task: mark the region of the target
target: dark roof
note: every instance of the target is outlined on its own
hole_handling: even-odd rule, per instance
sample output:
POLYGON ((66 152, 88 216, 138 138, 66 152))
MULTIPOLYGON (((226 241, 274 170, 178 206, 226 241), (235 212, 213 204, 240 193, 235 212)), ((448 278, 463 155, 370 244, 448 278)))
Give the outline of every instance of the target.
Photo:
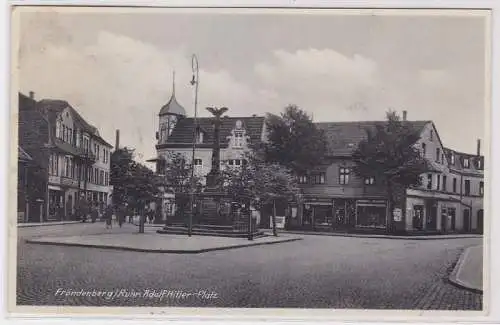
POLYGON ((449 167, 453 168, 457 170, 473 170, 482 171, 484 167, 484 156, 479 156, 472 154, 460 152, 449 148, 444 148, 445 153, 449 158, 453 154, 455 158, 453 164, 451 164, 451 159, 449 159, 449 167), (469 168, 464 168, 464 159, 469 158, 469 168), (481 169, 480 167, 478 163, 481 162, 481 169))
POLYGON ((55 123, 57 117, 64 109, 68 107, 71 111, 74 118, 74 122, 83 130, 91 134, 96 138, 108 146, 112 147, 112 145, 110 144, 99 135, 96 127, 88 123, 80 114, 76 109, 71 106, 68 102, 64 100, 52 99, 43 99, 38 102, 38 104, 41 110, 47 114, 51 123, 55 123))
MULTIPOLYGON (((355 121, 351 122, 321 122, 315 123, 319 129, 323 130, 327 141, 327 151, 328 155, 337 156, 349 156, 356 150, 358 143, 367 138, 366 129, 375 130, 376 125, 385 125, 387 121, 355 121)), ((422 130, 426 124, 431 123, 431 121, 406 121, 414 127, 416 131, 422 130)))
POLYGON ((23 161, 32 161, 33 159, 24 149, 19 146, 18 147, 18 160, 23 161))
POLYGON ((171 97, 169 101, 161 108, 159 115, 173 114, 175 115, 186 116, 186 112, 182 105, 180 105, 177 101, 175 96, 175 92, 173 92, 171 97))
MULTIPOLYGON (((254 144, 262 141, 261 140, 265 117, 253 116, 255 117, 222 117, 222 122, 220 130, 220 139, 221 147, 224 147, 229 143, 227 138, 235 127, 237 121, 240 120, 247 133, 250 138, 250 143, 254 144)), ((167 144, 192 144, 194 126, 194 118, 180 118, 167 141, 167 144)), ((205 131, 203 143, 213 143, 213 127, 212 122, 213 118, 204 117, 196 119, 201 130, 205 131)))

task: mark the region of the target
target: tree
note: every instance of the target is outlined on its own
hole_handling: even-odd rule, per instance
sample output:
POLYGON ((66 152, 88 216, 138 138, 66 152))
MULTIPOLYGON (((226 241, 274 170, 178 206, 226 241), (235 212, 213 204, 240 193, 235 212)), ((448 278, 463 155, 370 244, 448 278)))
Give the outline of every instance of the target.
POLYGON ((266 125, 268 132, 268 141, 263 144, 262 152, 266 162, 273 163, 277 163, 288 168, 297 175, 308 171, 322 161, 323 161, 326 150, 326 140, 323 131, 318 129, 306 112, 294 105, 289 105, 281 115, 268 114, 266 121, 266 125))
POLYGON ((110 182, 113 187, 113 203, 118 206, 122 206, 126 203, 132 208, 138 210, 141 216, 140 232, 144 232, 144 215, 143 211, 146 204, 155 199, 159 191, 157 182, 153 171, 144 165, 134 161, 134 149, 122 148, 115 151, 111 156, 111 161, 110 182))
MULTIPOLYGON (((395 207, 403 208, 402 203, 406 189, 410 186, 421 184, 421 174, 429 170, 429 165, 414 144, 420 139, 420 129, 416 129, 411 123, 405 121, 401 121, 398 115, 391 110, 387 114, 387 122, 383 123, 377 124, 374 129, 366 129, 367 138, 360 142, 353 155, 354 163, 353 172, 363 178, 374 177, 377 181, 377 183, 385 185, 388 193, 389 209, 391 213, 395 207)), ((395 230, 392 217, 388 228, 389 232, 395 230)))
POLYGON ((298 192, 296 180, 289 169, 276 163, 267 163, 254 153, 247 153, 245 163, 240 167, 235 167, 227 166, 222 172, 224 190, 236 201, 240 201, 243 199, 248 199, 251 205, 259 209, 263 206, 269 204, 273 204, 273 234, 277 237, 276 224, 276 210, 275 205, 277 199, 283 199, 292 200, 298 192))

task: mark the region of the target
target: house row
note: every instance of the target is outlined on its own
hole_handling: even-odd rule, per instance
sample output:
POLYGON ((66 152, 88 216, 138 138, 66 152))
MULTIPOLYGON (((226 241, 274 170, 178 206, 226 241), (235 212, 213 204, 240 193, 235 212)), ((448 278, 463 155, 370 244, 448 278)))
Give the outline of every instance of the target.
POLYGON ((110 184, 110 162, 112 146, 100 136, 98 129, 86 121, 75 108, 66 101, 49 99, 35 100, 34 93, 30 92, 29 97, 19 92, 18 145, 19 143, 18 168, 18 222, 39 222, 57 220, 73 220, 78 217, 75 212, 82 198, 101 209, 109 202, 112 191, 110 184))
MULTIPOLYGON (((299 201, 290 205, 278 207, 278 214, 286 219, 289 227, 316 229, 356 229, 385 230, 394 218, 406 231, 449 232, 481 232, 483 227, 484 159, 480 151, 480 139, 476 154, 467 154, 444 147, 433 121, 409 121, 403 111, 403 119, 419 132, 420 138, 416 144, 432 167, 432 171, 422 176, 422 185, 405 189, 404 208, 396 214, 388 209, 386 188, 373 177, 362 180, 352 172, 353 162, 352 155, 359 142, 365 138, 367 130, 385 121, 339 122, 316 123, 317 127, 323 130, 327 140, 327 162, 304 175, 297 175, 302 197, 299 201)), ((156 148, 158 157, 150 161, 158 161, 157 171, 162 172, 161 158, 171 152, 183 153, 190 162, 192 158, 193 138, 196 143, 194 162, 196 172, 204 176, 210 171, 213 140, 212 118, 197 118, 198 127, 194 136, 195 122, 194 118, 186 116, 186 112, 172 93, 170 100, 160 109, 156 148)), ((264 117, 254 115, 245 117, 223 117, 220 133, 221 161, 235 167, 242 166, 245 162, 243 157, 250 145, 266 140, 266 125, 264 117)), ((269 226, 270 211, 261 211, 260 226, 269 226)), ((168 213, 173 214, 173 197, 168 197, 165 202, 168 213)))

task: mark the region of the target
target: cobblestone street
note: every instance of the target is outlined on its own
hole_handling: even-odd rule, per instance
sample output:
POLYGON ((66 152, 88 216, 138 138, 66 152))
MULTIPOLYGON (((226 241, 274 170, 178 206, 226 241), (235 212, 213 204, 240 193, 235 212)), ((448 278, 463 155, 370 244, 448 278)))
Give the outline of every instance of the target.
MULTIPOLYGON (((24 305, 152 306, 255 307, 348 308, 379 309, 419 309, 480 310, 482 306, 482 295, 458 288, 448 283, 448 276, 464 248, 481 244, 482 238, 472 238, 437 240, 396 240, 372 238, 354 238, 304 235, 302 241, 211 252, 191 255, 130 252, 87 248, 49 246, 23 243, 23 239, 35 236, 70 236, 110 232, 100 223, 24 228, 19 228, 18 255, 17 304, 24 305), (82 290, 90 294, 79 296, 65 294, 82 290), (159 295, 164 288, 166 295, 159 295)), ((136 232, 137 228, 128 224, 122 229, 113 228, 112 233, 136 232)))

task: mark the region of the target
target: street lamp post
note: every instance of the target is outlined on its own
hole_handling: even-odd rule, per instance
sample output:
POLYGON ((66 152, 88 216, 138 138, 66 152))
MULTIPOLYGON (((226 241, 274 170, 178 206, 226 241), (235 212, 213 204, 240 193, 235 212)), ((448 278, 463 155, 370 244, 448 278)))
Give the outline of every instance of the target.
POLYGON ((195 192, 194 172, 196 141, 196 137, 198 128, 197 113, 198 92, 199 80, 199 72, 198 61, 197 57, 194 53, 192 56, 192 70, 193 74, 191 82, 191 86, 195 86, 194 115, 194 123, 193 134, 192 149, 191 172, 191 187, 190 204, 191 210, 189 214, 188 229, 188 236, 191 237, 192 235, 192 227, 194 210, 195 192))

